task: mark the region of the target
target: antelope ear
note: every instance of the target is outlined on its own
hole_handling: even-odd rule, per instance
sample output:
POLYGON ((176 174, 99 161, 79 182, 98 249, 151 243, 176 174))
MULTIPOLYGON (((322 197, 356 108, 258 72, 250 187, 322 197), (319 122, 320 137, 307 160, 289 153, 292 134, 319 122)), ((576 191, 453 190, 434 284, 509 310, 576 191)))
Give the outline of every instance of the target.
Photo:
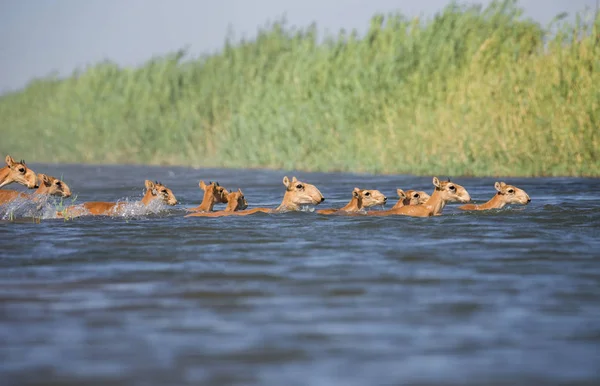
POLYGON ((7 166, 12 167, 15 163, 14 159, 9 155, 7 155, 5 159, 5 161, 7 165, 7 166))
POLYGON ((295 176, 292 178, 292 184, 297 182, 298 181, 295 176))
POLYGON ((291 184, 290 181, 287 176, 284 176, 283 181, 284 186, 289 189, 291 184))
POLYGON ((215 186, 219 187, 220 186, 218 182, 215 182, 215 186))
POLYGON ((502 191, 502 183, 498 182, 495 182, 494 186, 497 191, 500 192, 502 191))
POLYGON ((441 184, 438 178, 437 177, 433 177, 433 184, 436 188, 440 188, 441 186, 441 184))
POLYGON ((240 188, 238 188, 238 192, 241 194, 243 194, 240 188))
POLYGON ((39 173, 37 177, 38 177, 38 180, 42 182, 44 185, 48 187, 52 185, 52 181, 50 181, 50 179, 47 175, 40 173, 39 173))
POLYGON ((207 185, 205 183, 203 180, 200 180, 199 183, 199 187, 203 190, 205 190, 207 185))
POLYGON ((353 197, 355 198, 359 198, 360 194, 360 189, 356 187, 355 187, 352 192, 353 197))
POLYGON ((401 189, 399 189, 398 187, 397 192, 398 197, 403 199, 407 197, 406 196, 405 192, 401 189))

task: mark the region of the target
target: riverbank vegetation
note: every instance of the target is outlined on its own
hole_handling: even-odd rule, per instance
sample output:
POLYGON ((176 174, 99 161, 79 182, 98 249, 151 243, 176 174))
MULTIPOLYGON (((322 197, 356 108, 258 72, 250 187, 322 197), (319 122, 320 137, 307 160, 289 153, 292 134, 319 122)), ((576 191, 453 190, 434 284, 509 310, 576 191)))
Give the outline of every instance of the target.
POLYGON ((524 18, 516 1, 496 1, 487 7, 451 5, 429 19, 408 19, 399 14, 373 16, 366 34, 340 31, 338 35, 320 39, 315 25, 300 29, 279 22, 260 30, 253 40, 227 40, 221 53, 187 60, 184 50, 151 60, 139 68, 124 68, 108 61, 78 71, 66 79, 49 78, 32 81, 26 88, 0 97, 1 154, 10 154, 31 162, 132 163, 232 167, 255 167, 325 171, 459 175, 567 176, 599 176, 600 172, 600 17, 567 19, 545 27, 524 18))

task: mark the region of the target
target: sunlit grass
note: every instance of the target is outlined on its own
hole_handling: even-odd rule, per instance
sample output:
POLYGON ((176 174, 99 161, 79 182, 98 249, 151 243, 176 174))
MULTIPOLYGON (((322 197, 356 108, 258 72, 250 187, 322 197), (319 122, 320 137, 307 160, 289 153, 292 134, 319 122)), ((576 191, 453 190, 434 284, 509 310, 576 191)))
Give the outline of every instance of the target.
POLYGON ((600 175, 600 19, 555 23, 551 31, 523 18, 514 1, 501 1, 486 8, 451 5, 430 20, 407 19, 399 15, 375 15, 365 36, 344 32, 321 43, 314 25, 298 31, 279 22, 261 31, 254 41, 227 42, 221 54, 185 61, 184 51, 152 60, 139 68, 122 68, 105 61, 63 80, 47 79, 33 81, 24 90, 0 98, 1 153, 33 161, 60 162, 174 164, 197 166, 256 167, 311 170, 455 175, 600 175))

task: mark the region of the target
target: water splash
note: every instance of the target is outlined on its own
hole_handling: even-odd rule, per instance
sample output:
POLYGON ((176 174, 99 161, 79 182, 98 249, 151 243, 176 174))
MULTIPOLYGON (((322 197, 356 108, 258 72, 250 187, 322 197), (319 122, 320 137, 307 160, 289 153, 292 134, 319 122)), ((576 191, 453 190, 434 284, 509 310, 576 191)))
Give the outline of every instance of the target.
POLYGON ((18 218, 29 218, 40 219, 55 218, 56 199, 50 196, 44 195, 40 195, 34 197, 20 196, 7 203, 0 205, 0 219, 5 220, 10 220, 18 218))
MULTIPOLYGON (((148 205, 144 205, 141 201, 131 201, 128 198, 117 201, 115 206, 111 210, 103 215, 115 218, 124 218, 126 219, 137 218, 150 215, 155 215, 160 213, 166 211, 168 206, 160 200, 153 200, 148 205)), ((72 218, 90 215, 90 212, 81 204, 73 206, 72 213, 76 213, 72 218)), ((68 213, 66 217, 70 217, 68 213)))
MULTIPOLYGON (((73 214, 67 214, 66 218, 72 218, 84 216, 91 214, 84 208, 83 204, 76 204, 74 200, 70 203, 66 203, 61 199, 49 196, 39 196, 34 200, 27 197, 20 197, 6 204, 0 205, 0 220, 12 220, 21 218, 50 219, 64 218, 56 212, 62 212, 68 207, 73 207, 73 214)), ((131 201, 128 199, 119 200, 113 210, 105 215, 120 218, 133 218, 159 214, 166 211, 168 206, 160 200, 153 200, 148 205, 144 205, 141 201, 131 201)))
POLYGON ((132 218, 156 214, 166 211, 169 206, 162 201, 157 199, 151 201, 148 205, 144 205, 141 201, 131 201, 128 199, 123 199, 125 200, 118 201, 115 207, 109 215, 113 217, 132 218))

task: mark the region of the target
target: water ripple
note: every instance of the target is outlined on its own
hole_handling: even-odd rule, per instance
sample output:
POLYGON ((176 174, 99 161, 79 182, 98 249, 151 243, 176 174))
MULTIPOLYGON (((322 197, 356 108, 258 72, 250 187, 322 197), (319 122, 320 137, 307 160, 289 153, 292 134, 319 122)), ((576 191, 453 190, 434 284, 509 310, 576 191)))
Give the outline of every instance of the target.
MULTIPOLYGON (((600 308, 600 197, 600 181, 591 179, 510 179, 512 183, 526 190, 533 199, 531 205, 477 213, 461 212, 452 204, 437 218, 320 216, 312 211, 214 219, 184 218, 185 208, 197 205, 201 197, 196 180, 218 179, 224 186, 241 187, 251 205, 275 207, 282 198, 281 172, 168 168, 38 165, 38 169, 63 176, 78 196, 77 201, 122 199, 130 203, 124 215, 66 220, 52 218, 61 201, 50 199, 41 206, 22 201, 0 208, 0 371, 4 384, 244 384, 278 385, 453 384, 467 385, 600 384, 600 308), (133 202, 141 198, 143 178, 159 179, 173 190, 182 206, 143 208, 133 202)), ((297 173, 298 177, 321 187, 328 206, 344 206, 354 186, 379 189, 391 198, 397 187, 430 190, 430 177, 297 173)), ((495 179, 458 179, 478 202, 489 199, 495 179)))

